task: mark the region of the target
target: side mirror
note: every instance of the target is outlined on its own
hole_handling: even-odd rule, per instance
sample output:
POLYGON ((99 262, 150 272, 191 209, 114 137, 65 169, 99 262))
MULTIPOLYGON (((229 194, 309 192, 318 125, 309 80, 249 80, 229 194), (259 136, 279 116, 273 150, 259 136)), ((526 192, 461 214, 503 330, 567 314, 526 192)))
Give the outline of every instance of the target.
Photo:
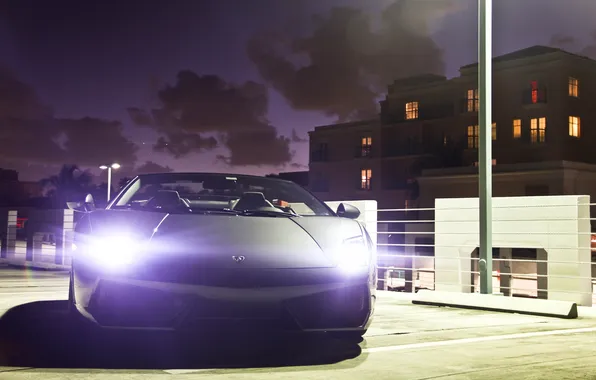
POLYGON ((356 207, 349 204, 347 204, 341 203, 338 207, 336 212, 338 216, 351 219, 357 219, 360 215, 361 214, 360 210, 356 207))
POLYGON ((92 194, 87 194, 85 198, 84 205, 85 211, 89 211, 88 212, 95 210, 96 208, 95 202, 93 197, 92 194))
POLYGON ((87 194, 85 198, 84 202, 67 202, 67 207, 72 210, 79 212, 89 212, 95 210, 95 203, 92 195, 91 194, 87 194))

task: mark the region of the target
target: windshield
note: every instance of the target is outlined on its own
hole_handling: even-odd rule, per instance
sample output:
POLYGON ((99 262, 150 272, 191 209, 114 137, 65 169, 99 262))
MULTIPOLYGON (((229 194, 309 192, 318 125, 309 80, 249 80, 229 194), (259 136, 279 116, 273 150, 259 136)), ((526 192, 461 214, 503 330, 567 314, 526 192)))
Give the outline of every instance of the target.
POLYGON ((114 199, 109 208, 116 209, 130 208, 151 211, 166 211, 170 213, 226 213, 244 215, 301 216, 320 216, 335 215, 327 206, 302 187, 292 182, 263 177, 249 176, 235 176, 220 174, 200 174, 168 173, 162 174, 140 175, 132 182, 114 199))

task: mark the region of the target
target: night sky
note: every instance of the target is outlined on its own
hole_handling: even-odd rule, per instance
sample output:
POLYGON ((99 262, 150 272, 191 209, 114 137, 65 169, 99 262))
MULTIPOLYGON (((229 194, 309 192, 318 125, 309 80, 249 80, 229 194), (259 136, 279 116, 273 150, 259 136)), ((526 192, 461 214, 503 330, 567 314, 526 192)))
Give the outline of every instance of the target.
MULTIPOLYGON (((0 167, 18 169, 23 180, 33 180, 55 173, 60 165, 71 162, 90 169, 116 160, 123 165, 122 173, 159 170, 159 165, 179 171, 219 171, 260 174, 307 169, 308 159, 307 132, 318 125, 376 116, 377 102, 394 78, 432 72, 455 76, 460 66, 477 61, 477 0, 214 0, 150 1, 0 0, 0 167)), ((556 46, 596 58, 596 0, 494 0, 494 55, 498 55, 537 44, 556 46)))

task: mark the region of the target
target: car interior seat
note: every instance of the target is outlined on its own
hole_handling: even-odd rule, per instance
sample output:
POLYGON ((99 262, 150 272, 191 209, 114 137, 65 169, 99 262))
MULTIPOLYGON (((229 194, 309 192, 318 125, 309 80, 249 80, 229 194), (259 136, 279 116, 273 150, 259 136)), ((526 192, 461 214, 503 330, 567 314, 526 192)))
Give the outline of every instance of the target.
POLYGON ((233 206, 233 209, 238 211, 253 210, 264 208, 275 208, 269 201, 267 201, 263 193, 259 192, 247 192, 243 194, 233 206))
POLYGON ((157 194, 146 203, 145 207, 152 208, 170 208, 177 207, 183 205, 187 205, 182 200, 179 195, 178 191, 168 190, 159 190, 157 194))

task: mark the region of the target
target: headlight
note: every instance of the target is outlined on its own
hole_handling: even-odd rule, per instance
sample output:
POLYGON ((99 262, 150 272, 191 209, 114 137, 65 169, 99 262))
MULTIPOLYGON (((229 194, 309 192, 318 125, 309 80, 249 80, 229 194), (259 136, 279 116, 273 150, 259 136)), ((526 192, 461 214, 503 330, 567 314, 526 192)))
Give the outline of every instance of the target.
POLYGON ((74 250, 79 254, 86 256, 100 264, 107 267, 120 267, 131 263, 141 248, 141 244, 135 239, 125 236, 118 236, 114 237, 109 237, 95 238, 91 240, 80 243, 81 247, 73 245, 74 250))
POLYGON ((369 266, 371 253, 363 237, 356 237, 345 240, 339 248, 339 252, 337 252, 337 262, 339 267, 347 271, 357 270, 369 266))

